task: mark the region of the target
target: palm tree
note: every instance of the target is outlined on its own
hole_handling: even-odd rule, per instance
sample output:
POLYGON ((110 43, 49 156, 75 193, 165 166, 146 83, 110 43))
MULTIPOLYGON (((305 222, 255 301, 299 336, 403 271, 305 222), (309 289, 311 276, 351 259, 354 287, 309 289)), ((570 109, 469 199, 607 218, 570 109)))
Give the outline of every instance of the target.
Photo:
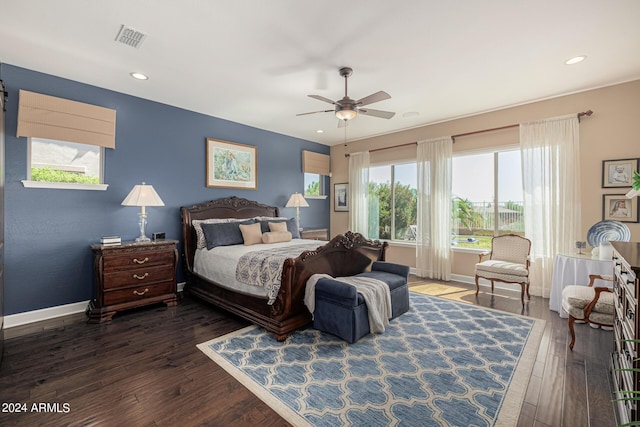
POLYGON ((471 230, 481 223, 483 219, 481 214, 475 210, 471 201, 467 199, 463 199, 455 195, 452 200, 452 213, 453 221, 458 223, 463 228, 471 230))

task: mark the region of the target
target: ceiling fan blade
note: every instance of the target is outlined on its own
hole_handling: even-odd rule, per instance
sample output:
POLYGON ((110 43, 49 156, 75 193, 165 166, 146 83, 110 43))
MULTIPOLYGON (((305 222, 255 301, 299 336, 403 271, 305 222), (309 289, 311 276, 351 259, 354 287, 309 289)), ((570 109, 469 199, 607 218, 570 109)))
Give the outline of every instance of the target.
POLYGON ((393 112, 383 111, 379 110, 360 108, 359 110, 358 108, 358 113, 371 116, 388 119, 390 119, 396 114, 393 112))
POLYGON ((300 116, 314 114, 319 113, 334 112, 334 110, 320 110, 322 111, 317 111, 302 113, 296 114, 296 116, 300 116))
POLYGON ((309 97, 335 105, 336 104, 335 101, 329 99, 319 95, 308 95, 309 97))
POLYGON ((389 94, 383 91, 380 91, 375 93, 356 101, 356 104, 360 106, 368 105, 372 103, 378 102, 384 100, 392 98, 389 94))

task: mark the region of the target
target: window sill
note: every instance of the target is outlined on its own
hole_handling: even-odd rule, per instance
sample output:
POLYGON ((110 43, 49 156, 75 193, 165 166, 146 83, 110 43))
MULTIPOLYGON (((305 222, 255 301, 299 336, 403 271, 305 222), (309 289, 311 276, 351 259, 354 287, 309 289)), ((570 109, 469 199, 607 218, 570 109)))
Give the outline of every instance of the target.
POLYGON ((108 184, 91 184, 69 183, 64 183, 42 182, 38 181, 22 180, 21 182, 25 188, 35 188, 58 189, 88 190, 100 191, 104 191, 108 189, 108 184))
POLYGON ((323 200, 327 198, 328 197, 327 195, 317 196, 306 196, 305 194, 304 198, 307 199, 319 199, 323 200))

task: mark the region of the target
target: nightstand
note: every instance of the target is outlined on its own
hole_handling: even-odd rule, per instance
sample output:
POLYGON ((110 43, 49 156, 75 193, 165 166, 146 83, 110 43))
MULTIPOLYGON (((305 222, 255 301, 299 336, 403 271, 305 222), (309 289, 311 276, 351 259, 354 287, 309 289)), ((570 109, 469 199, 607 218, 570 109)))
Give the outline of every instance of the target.
POLYGON ((328 237, 328 230, 326 229, 305 229, 301 231, 300 232, 300 238, 305 239, 322 240, 324 241, 329 240, 328 237))
POLYGON ((114 314, 119 311, 156 303, 164 303, 168 306, 176 305, 177 301, 176 269, 178 260, 177 245, 177 240, 165 240, 140 243, 128 242, 118 245, 104 245, 98 244, 90 246, 94 256, 95 292, 94 298, 89 304, 87 311, 89 323, 99 323, 111 320, 114 314))

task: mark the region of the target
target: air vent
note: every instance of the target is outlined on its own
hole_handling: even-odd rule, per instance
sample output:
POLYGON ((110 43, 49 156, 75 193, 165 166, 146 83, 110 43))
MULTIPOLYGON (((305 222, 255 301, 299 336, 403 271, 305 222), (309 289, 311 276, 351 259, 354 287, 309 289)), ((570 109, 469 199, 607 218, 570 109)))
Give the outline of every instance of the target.
POLYGON ((122 25, 115 39, 115 41, 138 49, 146 37, 146 34, 130 27, 122 25))

